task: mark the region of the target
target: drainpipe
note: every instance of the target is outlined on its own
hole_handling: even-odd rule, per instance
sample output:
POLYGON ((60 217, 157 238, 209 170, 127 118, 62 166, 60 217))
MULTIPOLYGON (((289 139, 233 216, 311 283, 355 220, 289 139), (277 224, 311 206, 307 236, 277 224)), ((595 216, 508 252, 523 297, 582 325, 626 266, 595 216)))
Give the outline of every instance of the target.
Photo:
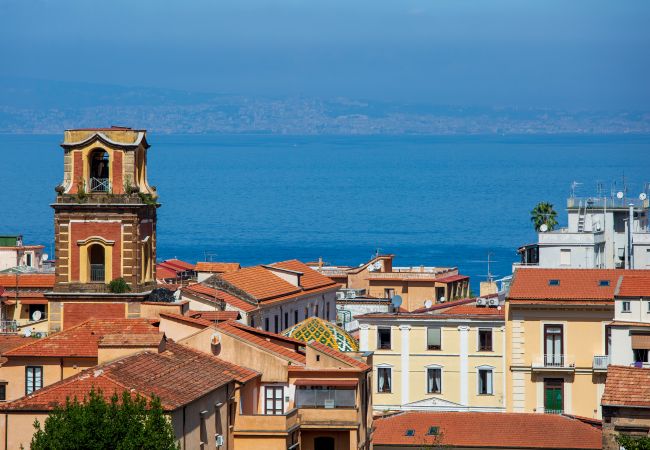
POLYGON ((628 232, 628 240, 627 245, 628 249, 627 256, 627 269, 631 269, 635 266, 633 264, 632 235, 632 230, 634 219, 634 204, 630 202, 629 207, 628 232))

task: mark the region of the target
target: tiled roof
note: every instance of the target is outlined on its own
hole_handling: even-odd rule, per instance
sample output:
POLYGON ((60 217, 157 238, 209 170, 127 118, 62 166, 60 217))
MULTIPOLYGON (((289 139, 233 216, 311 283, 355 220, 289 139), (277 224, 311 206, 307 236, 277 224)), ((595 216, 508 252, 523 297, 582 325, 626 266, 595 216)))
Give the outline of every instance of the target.
POLYGON ((198 263, 194 266, 194 270, 198 272, 224 273, 232 272, 236 271, 240 269, 240 263, 212 262, 196 262, 198 263))
POLYGON ((219 322, 231 320, 238 320, 241 316, 238 311, 207 311, 191 310, 187 313, 190 317, 195 318, 206 320, 214 322, 219 322))
POLYGON ((173 279, 177 277, 178 276, 178 272, 177 271, 164 266, 161 264, 157 264, 156 267, 156 278, 159 279, 173 279))
POLYGON ((600 430, 581 421, 560 415, 524 413, 452 412, 405 412, 374 421, 375 431, 373 435, 373 445, 411 446, 417 449, 427 445, 439 444, 443 446, 458 447, 532 449, 602 449, 602 436, 600 430), (438 427, 439 437, 428 435, 431 427, 438 427), (413 436, 407 436, 406 430, 414 430, 413 436))
POLYGON ((60 332, 5 352, 5 356, 35 356, 58 357, 97 357, 99 339, 104 335, 115 334, 159 334, 158 327, 153 324, 157 321, 150 319, 91 319, 60 332))
POLYGON ((484 316, 492 316, 503 319, 505 315, 505 310, 503 307, 499 308, 495 307, 479 307, 474 304, 469 304, 463 305, 456 306, 446 309, 439 311, 439 314, 444 315, 458 315, 477 316, 475 315, 484 316))
POLYGON ((616 296, 625 297, 650 297, 650 273, 642 273, 644 274, 624 275, 618 288, 615 293, 616 296))
POLYGON ((302 365, 306 364, 306 359, 304 354, 293 351, 290 349, 270 341, 250 332, 241 326, 236 322, 223 322, 214 326, 225 333, 248 342, 262 349, 275 354, 291 361, 302 365))
POLYGON ((51 410, 54 406, 64 404, 67 398, 76 397, 80 399, 87 395, 91 388, 101 389, 105 397, 128 390, 148 398, 152 394, 160 397, 165 411, 173 411, 198 399, 232 381, 245 382, 258 376, 258 372, 229 363, 218 358, 169 341, 163 353, 144 352, 86 370, 77 375, 39 390, 32 394, 0 407, 3 410, 51 410))
POLYGON ((271 264, 271 266, 283 269, 295 271, 302 273, 301 280, 301 286, 306 290, 318 288, 335 284, 334 280, 320 273, 298 260, 289 260, 271 264))
POLYGON ((14 274, 0 274, 0 286, 4 286, 6 288, 16 287, 16 285, 20 288, 33 288, 50 289, 54 287, 55 275, 53 274, 40 274, 21 274, 17 276, 14 274))
POLYGON ((449 283, 464 280, 469 279, 469 276, 459 275, 452 275, 446 277, 436 278, 436 282, 447 283, 449 283))
POLYGON ((301 289, 284 280, 261 266, 255 266, 244 268, 238 271, 221 275, 222 279, 247 293, 258 300, 262 301, 301 292, 301 289))
POLYGON ((158 264, 178 271, 194 271, 194 265, 190 263, 177 259, 170 259, 162 262, 158 264))
POLYGON ((108 334, 99 338, 98 344, 103 347, 105 346, 110 347, 114 346, 125 347, 145 347, 158 346, 161 342, 164 336, 164 333, 160 333, 156 334, 152 333, 140 334, 125 334, 119 333, 117 334, 108 334))
POLYGON ((453 306, 462 305, 470 303, 475 302, 475 298, 464 298, 466 299, 461 299, 448 302, 439 303, 435 304, 428 308, 425 307, 414 310, 412 313, 420 313, 437 310, 449 308, 453 306))
POLYGON ((160 312, 159 315, 161 318, 165 318, 179 321, 184 322, 188 324, 196 325, 204 327, 208 327, 212 325, 212 322, 209 321, 202 318, 196 318, 175 313, 164 312, 160 312))
POLYGON ((20 335, 0 335, 0 355, 4 355, 4 353, 15 348, 28 344, 32 343, 38 340, 37 338, 30 338, 24 337, 20 335))
POLYGON ((310 317, 281 332, 283 335, 291 337, 305 343, 312 341, 316 341, 336 350, 341 351, 358 351, 359 348, 358 343, 351 335, 341 328, 331 322, 322 319, 318 317, 310 317))
POLYGON ((345 363, 350 366, 358 368, 364 370, 369 370, 371 366, 369 366, 363 362, 349 356, 328 346, 316 341, 311 341, 308 345, 318 351, 345 363))
POLYGON ((278 334, 249 326, 243 324, 239 322, 232 322, 231 325, 252 334, 262 337, 266 339, 271 339, 288 343, 297 347, 304 347, 304 342, 300 340, 282 334, 278 334))
POLYGON ((520 268, 515 271, 508 299, 581 301, 582 300, 613 301, 614 293, 619 277, 625 273, 620 270, 610 269, 562 269, 520 268), (608 285, 601 286, 601 281, 607 281, 608 285), (560 284, 552 285, 550 280, 558 280, 552 282, 560 284))
POLYGON ((182 292, 200 297, 211 302, 218 301, 222 301, 241 311, 248 312, 255 310, 257 306, 239 298, 229 293, 201 283, 195 283, 182 288, 182 292))
POLYGON ((601 400, 601 405, 611 405, 641 407, 645 407, 650 408, 650 369, 610 365, 607 372, 607 376, 604 393, 601 400))

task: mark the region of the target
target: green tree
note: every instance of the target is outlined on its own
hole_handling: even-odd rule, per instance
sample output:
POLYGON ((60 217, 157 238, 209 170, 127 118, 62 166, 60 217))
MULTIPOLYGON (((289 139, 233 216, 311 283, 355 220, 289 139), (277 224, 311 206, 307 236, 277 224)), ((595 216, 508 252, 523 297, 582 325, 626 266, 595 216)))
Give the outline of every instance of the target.
POLYGON ((534 224, 535 230, 539 232, 542 225, 545 224, 547 225, 549 231, 554 229, 558 225, 557 218, 557 212, 553 209, 553 205, 548 202, 539 202, 531 212, 531 221, 534 224))
POLYGON ((75 398, 71 400, 68 398, 64 407, 58 407, 46 418, 43 429, 37 419, 34 424, 36 430, 31 442, 31 449, 36 450, 54 449, 61 450, 73 449, 158 450, 174 450, 179 448, 175 441, 173 429, 170 423, 164 415, 160 399, 154 396, 149 402, 141 396, 132 397, 126 390, 120 397, 115 393, 108 402, 100 391, 91 390, 81 403, 75 398))
POLYGON ((650 450, 650 437, 635 437, 627 435, 619 434, 616 438, 616 440, 619 445, 627 450, 650 450))

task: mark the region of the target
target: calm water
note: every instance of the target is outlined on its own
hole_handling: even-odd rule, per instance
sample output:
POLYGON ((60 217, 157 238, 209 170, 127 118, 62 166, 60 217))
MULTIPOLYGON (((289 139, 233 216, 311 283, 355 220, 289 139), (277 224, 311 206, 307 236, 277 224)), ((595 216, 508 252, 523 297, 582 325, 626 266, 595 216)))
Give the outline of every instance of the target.
MULTIPOLYGON (((245 265, 294 258, 313 260, 320 256, 331 263, 358 264, 369 258, 376 248, 396 254, 396 264, 456 265, 476 283, 487 271, 487 252, 493 253, 495 275, 508 275, 518 245, 535 240, 528 213, 537 202, 545 199, 555 204, 563 224, 565 220, 564 205, 572 181, 584 182, 577 194, 593 195, 597 181, 608 183, 625 175, 631 193, 640 190, 644 182, 650 181, 650 137, 510 137, 506 138, 366 137, 176 136, 150 134, 149 182, 157 187, 163 207, 159 209, 158 258, 176 257, 190 261, 204 260, 206 254, 213 254, 215 260, 238 261, 245 265)), ((0 234, 23 233, 27 242, 51 245, 53 237, 52 209, 48 206, 62 177, 62 150, 59 146, 62 136, 26 136, 0 135, 0 198, 0 234)))

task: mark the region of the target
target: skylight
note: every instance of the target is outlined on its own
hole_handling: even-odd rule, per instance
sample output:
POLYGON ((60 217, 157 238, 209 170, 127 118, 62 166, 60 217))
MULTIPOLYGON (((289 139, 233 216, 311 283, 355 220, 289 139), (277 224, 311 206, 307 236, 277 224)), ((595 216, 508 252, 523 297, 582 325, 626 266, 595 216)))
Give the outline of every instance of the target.
POLYGON ((600 280, 599 282, 599 286, 604 287, 610 286, 610 281, 608 280, 600 280))
POLYGON ((407 429, 405 433, 405 436, 414 436, 415 434, 415 430, 413 429, 407 429))
POLYGON ((560 284, 560 280, 558 279, 550 279, 548 283, 550 287, 551 286, 559 286, 560 284))
POLYGON ((431 426, 429 429, 427 434, 430 435, 438 435, 439 433, 439 427, 435 426, 431 426))

